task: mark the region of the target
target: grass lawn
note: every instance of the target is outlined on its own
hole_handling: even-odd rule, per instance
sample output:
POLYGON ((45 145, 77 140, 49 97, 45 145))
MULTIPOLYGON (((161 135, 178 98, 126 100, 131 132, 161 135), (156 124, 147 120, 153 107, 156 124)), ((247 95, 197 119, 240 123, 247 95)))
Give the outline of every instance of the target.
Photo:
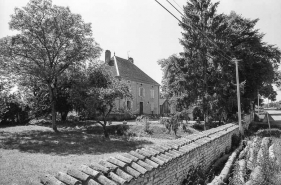
MULTIPOLYGON (((130 133, 134 133, 134 137, 125 137, 118 135, 118 130, 110 129, 110 140, 105 140, 102 134, 102 130, 100 126, 85 124, 76 125, 70 124, 63 124, 58 126, 61 133, 56 135, 48 125, 42 126, 35 125, 0 128, 0 184, 38 184, 40 175, 48 174, 55 174, 60 171, 64 172, 71 166, 77 167, 83 164, 90 164, 109 157, 147 146, 164 143, 175 138, 174 134, 167 134, 164 127, 156 122, 152 122, 151 126, 152 134, 146 134, 143 130, 142 124, 137 124, 133 122, 129 122, 124 128, 130 133)), ((188 132, 178 131, 178 137, 194 133, 199 131, 189 127, 188 132)), ((117 123, 113 123, 112 127, 116 127, 117 123)))

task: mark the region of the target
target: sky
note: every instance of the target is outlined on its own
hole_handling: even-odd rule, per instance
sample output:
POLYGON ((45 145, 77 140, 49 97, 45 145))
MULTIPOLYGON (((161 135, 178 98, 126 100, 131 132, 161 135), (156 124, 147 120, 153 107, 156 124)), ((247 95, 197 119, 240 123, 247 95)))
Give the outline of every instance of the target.
MULTIPOLYGON (((168 13, 154 0, 60 0, 53 0, 53 4, 63 6, 68 6, 73 13, 80 14, 86 23, 92 23, 93 36, 100 45, 103 50, 100 60, 104 60, 104 54, 105 50, 110 50, 112 54, 126 59, 129 56, 134 58, 134 63, 141 69, 156 81, 161 84, 162 72, 157 62, 160 59, 166 58, 173 54, 177 54, 183 50, 179 42, 182 30, 178 25, 177 20, 168 13)), ((247 18, 254 19, 259 18, 256 28, 265 33, 264 42, 275 45, 281 48, 281 0, 221 0, 218 8, 218 12, 228 14, 233 11, 247 18)), ((0 0, 0 38, 17 33, 8 29, 9 25, 10 17, 14 12, 15 7, 21 8, 27 4, 30 0, 0 0)), ((171 11, 180 19, 180 15, 164 0, 157 0, 171 11)), ((170 0, 176 7, 185 5, 188 0, 170 0)), ((281 93, 278 92, 277 100, 281 100, 281 93)), ((213 4, 219 0, 212 0, 213 4)))

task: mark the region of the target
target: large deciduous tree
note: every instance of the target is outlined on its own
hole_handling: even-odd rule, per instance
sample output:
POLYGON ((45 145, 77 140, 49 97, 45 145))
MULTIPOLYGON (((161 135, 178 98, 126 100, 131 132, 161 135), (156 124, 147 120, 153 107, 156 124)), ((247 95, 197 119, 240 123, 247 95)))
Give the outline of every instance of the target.
POLYGON ((269 98, 274 99, 276 95, 271 85, 277 80, 275 79, 280 61, 280 50, 276 46, 268 44, 263 41, 264 34, 260 32, 260 30, 256 29, 255 26, 259 19, 250 20, 239 15, 232 11, 229 15, 225 15, 223 20, 227 23, 227 27, 223 34, 224 38, 224 42, 220 44, 229 55, 237 58, 242 60, 239 63, 239 76, 240 80, 246 82, 244 88, 244 92, 241 97, 242 99, 242 107, 246 112, 250 101, 256 101, 258 92, 265 97, 269 98), (272 93, 266 93, 269 89, 272 93))
POLYGON ((51 0, 31 0, 24 8, 16 8, 9 24, 11 29, 21 32, 15 36, 2 38, 0 41, 0 54, 9 60, 8 66, 12 72, 22 76, 23 79, 26 75, 33 76, 48 88, 51 105, 52 115, 52 124, 54 131, 57 131, 56 120, 57 89, 59 81, 63 73, 68 70, 70 66, 76 66, 87 60, 94 58, 100 55, 101 49, 92 37, 91 24, 89 23, 85 23, 80 15, 72 13, 69 8, 53 5, 51 0))

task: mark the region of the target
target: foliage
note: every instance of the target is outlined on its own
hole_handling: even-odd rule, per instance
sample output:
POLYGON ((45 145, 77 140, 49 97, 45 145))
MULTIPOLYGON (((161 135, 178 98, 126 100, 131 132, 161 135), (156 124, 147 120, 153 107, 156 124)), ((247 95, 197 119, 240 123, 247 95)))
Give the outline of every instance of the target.
MULTIPOLYGON (((164 125, 168 132, 166 133, 170 134, 171 131, 173 131, 175 135, 176 136, 177 136, 177 132, 181 123, 182 123, 182 120, 180 120, 180 113, 176 113, 178 114, 173 115, 170 117, 161 117, 159 122, 164 125)), ((186 129, 186 127, 183 128, 186 129)))
POLYGON ((209 179, 213 178, 212 177, 212 173, 204 173, 204 170, 201 169, 203 168, 199 166, 194 168, 194 167, 190 169, 186 177, 181 184, 182 185, 194 185, 192 184, 204 185, 208 183, 209 179))
POLYGON ((19 79, 17 84, 18 86, 18 90, 25 98, 26 104, 28 104, 30 109, 30 118, 37 118, 42 116, 46 116, 51 113, 50 100, 49 93, 47 85, 40 82, 36 77, 30 76, 26 76, 25 78, 19 79))
POLYGON ((89 67, 85 72, 85 76, 81 75, 74 83, 80 83, 80 85, 72 89, 70 95, 71 100, 72 98, 74 108, 80 110, 86 117, 90 117, 95 119, 103 128, 105 137, 108 138, 109 136, 106 130, 107 118, 114 108, 115 104, 115 100, 118 98, 123 99, 128 99, 132 98, 131 92, 127 82, 114 77, 104 64, 89 67))
POLYGON ((256 136, 261 137, 273 137, 280 138, 281 134, 281 130, 276 128, 271 128, 273 129, 261 129, 256 132, 256 136))
MULTIPOLYGON (((278 66, 280 62, 280 50, 276 47, 272 45, 266 43, 262 41, 264 36, 265 35, 255 28, 255 26, 259 19, 250 20, 242 17, 234 12, 231 12, 230 15, 226 16, 225 19, 229 26, 227 33, 229 35, 228 40, 226 43, 231 44, 227 48, 225 44, 225 46, 229 53, 231 52, 234 56, 243 60, 239 64, 239 74, 240 81, 245 81, 244 93, 242 96, 242 102, 245 106, 245 101, 252 101, 256 100, 257 96, 257 92, 260 91, 262 96, 267 98, 274 99, 277 94, 274 92, 271 84, 276 81, 275 77, 276 75, 278 66), (263 89, 268 89, 266 94, 263 89)), ((247 107, 243 106, 245 112, 247 107)))
POLYGON ((143 124, 143 130, 145 133, 152 134, 153 132, 153 131, 150 126, 151 124, 150 120, 149 122, 149 117, 144 115, 140 115, 142 116, 138 116, 136 119, 136 123, 139 122, 143 124))
POLYGON ((2 90, 0 93, 0 123, 3 124, 11 124, 9 123, 15 124, 15 123, 19 124, 23 124, 28 122, 28 113, 29 109, 28 105, 23 102, 19 94, 10 94, 2 90))
POLYGON ((154 131, 150 128, 151 122, 150 123, 147 119, 146 121, 145 119, 143 127, 144 132, 149 133, 147 134, 152 134, 153 132, 154 131))
POLYGON ((232 59, 235 58, 239 59, 239 72, 242 110, 246 112, 250 110, 251 101, 255 101, 257 96, 257 91, 260 90, 262 95, 269 98, 274 99, 276 95, 273 90, 271 84, 276 81, 277 77, 276 73, 278 64, 280 63, 280 50, 276 47, 263 42, 262 40, 264 35, 254 28, 258 20, 252 20, 244 18, 232 11, 229 15, 219 14, 215 13, 219 3, 212 4, 210 0, 205 1, 201 0, 195 0, 187 3, 184 9, 184 16, 180 25, 183 29, 183 37, 180 41, 184 48, 184 52, 179 55, 173 55, 166 59, 163 59, 158 61, 164 73, 162 92, 170 97, 175 97, 177 100, 177 111, 181 111, 195 105, 200 107, 203 114, 205 123, 210 121, 211 119, 227 121, 229 117, 237 112, 237 103, 235 69, 235 64, 232 59))
MULTIPOLYGON (((247 147, 254 147, 257 149, 254 153, 255 157, 254 162, 252 169, 247 168, 244 170, 242 172, 240 167, 239 169, 239 165, 238 161, 237 161, 233 170, 232 177, 229 178, 229 184, 232 185, 236 185, 245 184, 243 181, 242 183, 241 177, 246 183, 246 184, 251 184, 251 183, 263 185, 275 185, 280 184, 280 179, 279 179, 277 174, 280 174, 280 166, 276 163, 275 159, 270 158, 269 154, 268 147, 262 149, 256 146, 251 146, 251 145, 247 147), (257 155, 261 155, 260 154, 257 150, 262 151, 262 152, 259 163, 257 160, 257 155), (262 169, 259 171, 254 169, 257 168, 262 169)), ((258 135, 263 137, 267 135, 266 130, 261 131, 258 135)), ((243 157, 248 163, 249 161, 249 153, 243 157)), ((272 142, 269 142, 269 146, 270 144, 272 142)))
POLYGON ((194 108, 192 114, 193 112, 193 118, 195 119, 199 118, 199 120, 204 120, 204 117, 200 108, 201 107, 196 107, 194 108))
POLYGON ((2 38, 0 41, 0 54, 5 60, 6 67, 13 73, 25 78, 27 76, 32 76, 48 87, 49 94, 52 112, 52 117, 53 129, 57 132, 55 117, 56 117, 57 89, 61 76, 72 66, 79 66, 83 61, 95 58, 100 55, 101 50, 99 46, 92 37, 91 25, 83 22, 81 15, 71 13, 69 8, 53 5, 51 0, 31 0, 23 9, 16 8, 9 24, 11 29, 21 32, 15 36, 2 38))
POLYGON ((220 60, 211 56, 215 47, 202 35, 202 32, 208 32, 214 39, 221 33, 215 29, 220 29, 219 25, 223 21, 222 16, 216 14, 216 9, 218 3, 213 4, 209 1, 192 1, 185 6, 184 9, 185 16, 183 19, 184 24, 179 25, 184 29, 183 36, 180 42, 184 48, 184 52, 179 54, 181 56, 173 55, 167 59, 158 61, 165 74, 164 78, 165 84, 163 91, 165 90, 171 96, 176 96, 179 110, 187 109, 195 104, 201 107, 205 121, 207 121, 210 110, 219 102, 215 101, 219 98, 216 91, 214 89, 223 91, 222 87, 226 88, 224 80, 219 73, 221 69, 220 60))

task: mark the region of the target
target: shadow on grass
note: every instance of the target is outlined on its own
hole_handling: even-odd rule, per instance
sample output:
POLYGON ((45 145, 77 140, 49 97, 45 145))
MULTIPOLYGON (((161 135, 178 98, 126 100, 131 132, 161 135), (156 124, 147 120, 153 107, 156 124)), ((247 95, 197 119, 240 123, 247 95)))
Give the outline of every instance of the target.
POLYGON ((22 132, 18 133, 0 132, 0 148, 5 149, 17 149, 23 152, 36 153, 54 154, 58 155, 81 154, 100 154, 116 152, 126 152, 140 148, 145 144, 152 144, 154 143, 143 140, 136 140, 130 141, 124 140, 119 136, 110 136, 111 140, 105 140, 102 135, 93 135, 90 130, 88 134, 86 130, 66 130, 58 134, 51 131, 30 131, 22 132))

